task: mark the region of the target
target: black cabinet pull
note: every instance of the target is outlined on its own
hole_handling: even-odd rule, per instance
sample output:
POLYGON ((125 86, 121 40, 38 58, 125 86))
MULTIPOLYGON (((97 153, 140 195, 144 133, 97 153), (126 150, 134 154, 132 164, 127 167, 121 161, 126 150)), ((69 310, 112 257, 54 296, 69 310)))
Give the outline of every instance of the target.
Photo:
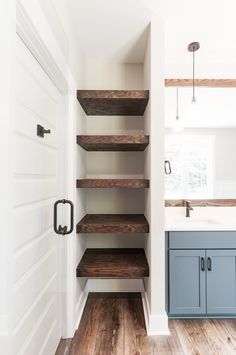
POLYGON ((205 261, 204 257, 201 257, 201 270, 204 271, 205 271, 205 261))
POLYGON ((212 269, 212 262, 210 257, 208 257, 207 260, 207 267, 208 271, 211 271, 212 269))
POLYGON ((54 229, 55 233, 62 235, 66 235, 72 233, 74 225, 74 206, 72 202, 70 200, 62 199, 63 200, 59 200, 54 203, 54 229), (70 227, 69 231, 67 226, 62 227, 60 224, 57 228, 57 208, 59 204, 69 204, 70 206, 70 227))
POLYGON ((165 160, 164 166, 165 172, 166 176, 167 175, 171 174, 172 170, 171 172, 171 165, 169 160, 165 160))

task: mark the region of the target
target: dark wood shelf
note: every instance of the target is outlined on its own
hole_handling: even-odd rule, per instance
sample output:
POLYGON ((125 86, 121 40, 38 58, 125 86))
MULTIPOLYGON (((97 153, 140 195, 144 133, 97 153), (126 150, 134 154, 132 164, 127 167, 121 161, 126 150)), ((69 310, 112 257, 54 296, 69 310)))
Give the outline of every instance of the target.
POLYGON ((94 179, 89 178, 85 179, 78 179, 76 183, 77 188, 121 188, 134 189, 149 188, 149 180, 145 179, 94 179))
POLYGON ((135 116, 141 116, 144 114, 149 98, 149 90, 77 90, 77 98, 81 105, 87 115, 101 115, 110 116, 114 115, 135 116))
POLYGON ((149 233, 149 225, 144 215, 140 214, 86 214, 77 225, 77 233, 149 233))
POLYGON ((146 148, 149 143, 149 136, 145 135, 77 135, 77 142, 81 147, 87 151, 142 151, 146 148))
POLYGON ((149 276, 149 268, 145 254, 143 249, 128 249, 87 249, 86 250, 76 270, 76 277, 107 278, 140 278, 149 276))

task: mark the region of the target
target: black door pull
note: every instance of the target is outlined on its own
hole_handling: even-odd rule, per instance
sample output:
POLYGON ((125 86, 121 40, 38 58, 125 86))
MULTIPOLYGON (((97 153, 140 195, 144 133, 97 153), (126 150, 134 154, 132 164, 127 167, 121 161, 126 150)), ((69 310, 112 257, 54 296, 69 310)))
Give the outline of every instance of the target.
POLYGON ((62 235, 66 235, 72 233, 74 225, 74 206, 72 202, 70 200, 62 199, 63 200, 59 200, 54 203, 54 229, 55 233, 62 235), (57 226, 57 208, 59 204, 69 204, 70 206, 70 226, 69 231, 67 226, 62 227, 61 225, 57 226))
POLYGON ((202 256, 201 258, 201 270, 204 271, 205 271, 205 260, 202 256))
POLYGON ((164 164, 165 174, 167 175, 171 174, 172 170, 171 172, 171 165, 169 160, 165 160, 164 164))
POLYGON ((212 262, 210 257, 208 257, 207 262, 207 267, 208 271, 211 271, 212 269, 212 262))

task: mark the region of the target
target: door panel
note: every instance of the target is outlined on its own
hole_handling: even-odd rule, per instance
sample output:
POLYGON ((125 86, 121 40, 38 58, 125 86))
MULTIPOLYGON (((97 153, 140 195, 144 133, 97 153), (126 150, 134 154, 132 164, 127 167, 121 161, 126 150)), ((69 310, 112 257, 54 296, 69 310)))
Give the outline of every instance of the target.
POLYGON ((236 313, 236 250, 207 250, 206 253, 207 258, 211 261, 211 270, 207 270, 207 314, 231 314, 236 313))
POLYGON ((60 197, 60 189, 63 185, 63 176, 59 175, 59 146, 60 138, 58 134, 61 123, 60 118, 60 108, 62 97, 42 68, 17 35, 16 84, 16 112, 14 124, 12 177, 13 195, 12 230, 13 250, 13 289, 12 316, 13 332, 12 353, 24 355, 41 354, 53 355, 61 337, 61 317, 59 288, 61 281, 59 269, 59 249, 60 238, 53 233, 53 203, 60 197), (43 138, 37 136, 37 123, 52 131, 43 138))
POLYGON ((44 145, 42 147, 42 142, 39 144, 26 139, 21 136, 17 136, 15 140, 15 147, 16 153, 19 158, 14 165, 14 174, 28 174, 45 175, 52 178, 56 176, 57 172, 57 152, 52 150, 51 147, 46 146, 44 141, 44 145), (33 148, 34 154, 28 154, 33 148))
POLYGON ((206 290, 205 279, 205 271, 201 271, 201 258, 205 259, 205 251, 201 250, 170 250, 169 259, 170 265, 169 272, 170 306, 170 314, 176 315, 187 314, 204 314, 206 311, 206 301, 205 294, 206 290))

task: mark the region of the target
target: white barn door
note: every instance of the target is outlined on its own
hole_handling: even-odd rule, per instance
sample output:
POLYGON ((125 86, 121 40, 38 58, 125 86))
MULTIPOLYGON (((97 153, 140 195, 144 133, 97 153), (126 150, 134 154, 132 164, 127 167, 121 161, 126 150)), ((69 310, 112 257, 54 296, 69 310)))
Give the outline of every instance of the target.
POLYGON ((55 234, 53 230, 53 205, 55 201, 63 197, 63 156, 61 150, 62 128, 61 106, 64 99, 53 83, 20 38, 16 36, 16 96, 13 140, 12 179, 13 188, 12 203, 13 207, 12 216, 12 235, 13 263, 12 276, 13 280, 12 301, 12 355, 53 355, 62 335, 63 302, 60 298, 62 287, 62 263, 63 245, 64 241, 62 237, 55 234), (52 132, 42 137, 37 136, 37 124, 52 132))

